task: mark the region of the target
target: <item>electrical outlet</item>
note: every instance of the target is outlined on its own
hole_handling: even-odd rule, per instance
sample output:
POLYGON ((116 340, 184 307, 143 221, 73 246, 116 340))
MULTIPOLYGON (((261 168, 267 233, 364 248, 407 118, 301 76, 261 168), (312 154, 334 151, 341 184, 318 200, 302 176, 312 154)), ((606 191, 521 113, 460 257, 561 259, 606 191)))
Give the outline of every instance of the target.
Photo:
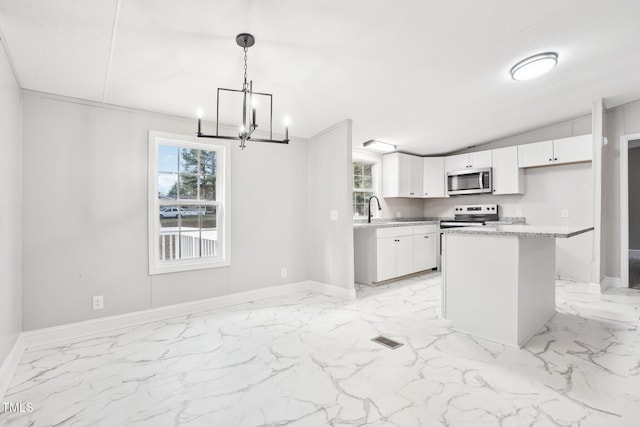
POLYGON ((286 277, 287 279, 288 273, 287 268, 281 268, 281 278, 285 279, 286 277))
POLYGON ((396 218, 400 218, 402 217, 402 213, 398 211, 397 213, 396 211, 396 218))
POLYGON ((338 211, 336 210, 331 210, 330 213, 329 218, 330 216, 330 221, 338 221, 338 211))
POLYGON ((569 217, 569 213, 568 209, 564 208, 561 212, 561 216, 564 218, 568 218, 569 217))
POLYGON ((104 307, 104 300, 102 295, 98 295, 100 296, 93 296, 93 310, 102 310, 104 307))
POLYGON ((522 217, 523 215, 522 209, 517 209, 516 212, 516 217, 522 217))

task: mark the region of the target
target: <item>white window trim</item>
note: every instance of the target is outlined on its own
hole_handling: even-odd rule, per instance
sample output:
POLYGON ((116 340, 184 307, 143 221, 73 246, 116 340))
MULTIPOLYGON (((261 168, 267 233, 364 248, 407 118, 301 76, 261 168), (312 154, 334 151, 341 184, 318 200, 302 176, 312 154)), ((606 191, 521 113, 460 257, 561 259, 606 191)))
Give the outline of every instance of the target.
POLYGON ((214 140, 205 140, 192 136, 175 134, 153 131, 149 131, 148 204, 148 232, 149 274, 152 275, 212 268, 226 267, 231 264, 231 220, 230 191, 231 186, 230 173, 230 141, 218 139, 214 140), (221 256, 214 258, 200 258, 165 261, 160 261, 157 237, 159 235, 160 223, 158 212, 161 205, 157 196, 157 155, 159 142, 166 144, 208 150, 215 148, 218 152, 222 153, 223 161, 218 163, 216 173, 218 177, 222 177, 222 183, 216 191, 218 217, 222 223, 222 228, 218 227, 218 232, 221 236, 222 244, 220 248, 221 256))

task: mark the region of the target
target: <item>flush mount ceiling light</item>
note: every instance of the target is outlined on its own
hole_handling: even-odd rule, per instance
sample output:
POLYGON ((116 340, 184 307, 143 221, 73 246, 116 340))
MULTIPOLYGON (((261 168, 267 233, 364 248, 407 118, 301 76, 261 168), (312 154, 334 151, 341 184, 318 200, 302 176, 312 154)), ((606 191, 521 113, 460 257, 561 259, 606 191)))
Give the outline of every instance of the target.
POLYGON ((288 131, 289 120, 285 118, 285 138, 282 140, 274 140, 272 134, 273 108, 273 95, 268 93, 254 92, 252 88, 252 81, 248 81, 247 72, 247 56, 248 48, 255 44, 255 38, 250 34, 246 33, 242 33, 236 36, 236 42, 244 51, 244 82, 241 90, 221 88, 217 88, 216 123, 216 131, 215 135, 206 135, 201 132, 201 126, 202 112, 198 110, 198 122, 197 137, 212 138, 233 139, 240 140, 240 148, 244 149, 248 140, 259 142, 289 144, 288 131), (237 137, 233 136, 219 136, 220 91, 242 93, 243 100, 242 123, 239 128, 239 133, 237 137), (252 138, 252 135, 258 126, 256 122, 256 116, 257 98, 260 96, 269 97, 269 139, 252 138), (251 115, 251 120, 248 124, 248 116, 251 115))
POLYGON ((512 67, 510 71, 511 77, 515 80, 529 80, 541 76, 554 68, 558 61, 558 54, 554 52, 546 52, 531 56, 519 62, 512 67))
POLYGON ((390 152, 395 151, 397 147, 395 145, 380 141, 374 140, 370 140, 363 143, 363 146, 370 149, 378 151, 386 152, 390 152))

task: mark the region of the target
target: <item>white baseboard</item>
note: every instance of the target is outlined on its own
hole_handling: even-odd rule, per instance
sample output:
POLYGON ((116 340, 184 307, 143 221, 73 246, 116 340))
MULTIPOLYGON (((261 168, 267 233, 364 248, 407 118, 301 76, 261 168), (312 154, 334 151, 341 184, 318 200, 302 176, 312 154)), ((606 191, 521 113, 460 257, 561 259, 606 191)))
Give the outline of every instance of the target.
POLYGON ((612 287, 617 287, 619 288, 626 287, 622 285, 621 278, 617 277, 613 277, 605 276, 605 277, 601 282, 600 284, 602 292, 606 291, 607 288, 612 287))
POLYGON ((25 350, 24 342, 22 334, 19 334, 11 350, 0 367, 0 401, 4 401, 4 397, 25 350))

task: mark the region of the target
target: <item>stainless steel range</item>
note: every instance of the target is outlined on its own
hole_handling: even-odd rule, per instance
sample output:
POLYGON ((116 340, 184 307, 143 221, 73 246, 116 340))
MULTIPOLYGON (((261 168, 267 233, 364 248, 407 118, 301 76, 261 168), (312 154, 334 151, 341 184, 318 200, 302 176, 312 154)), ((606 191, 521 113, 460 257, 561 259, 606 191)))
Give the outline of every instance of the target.
POLYGON ((483 205, 458 205, 454 206, 454 220, 444 220, 440 222, 440 228, 468 227, 471 226, 482 226, 488 221, 498 221, 498 216, 499 208, 497 204, 487 204, 483 205))

